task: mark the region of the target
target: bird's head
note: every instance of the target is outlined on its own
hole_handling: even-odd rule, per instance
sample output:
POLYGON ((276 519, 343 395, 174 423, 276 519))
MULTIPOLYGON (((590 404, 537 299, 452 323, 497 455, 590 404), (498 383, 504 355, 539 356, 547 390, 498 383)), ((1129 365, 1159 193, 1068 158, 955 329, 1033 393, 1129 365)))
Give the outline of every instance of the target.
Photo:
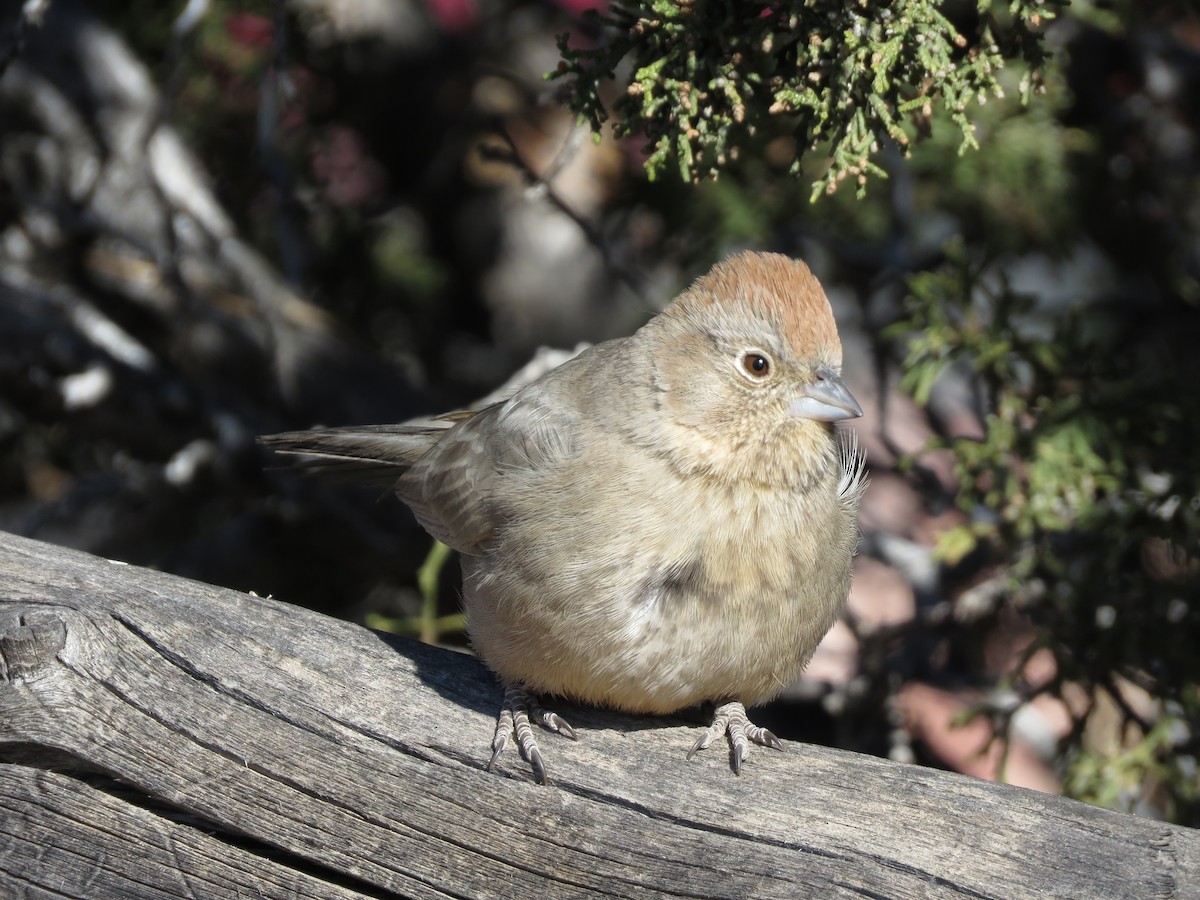
POLYGON ((723 478, 754 481, 777 487, 801 487, 827 475, 837 458, 832 423, 862 415, 862 410, 841 379, 842 349, 831 307, 819 283, 803 263, 779 254, 744 252, 719 263, 672 302, 643 332, 664 428, 658 439, 681 467, 723 478))

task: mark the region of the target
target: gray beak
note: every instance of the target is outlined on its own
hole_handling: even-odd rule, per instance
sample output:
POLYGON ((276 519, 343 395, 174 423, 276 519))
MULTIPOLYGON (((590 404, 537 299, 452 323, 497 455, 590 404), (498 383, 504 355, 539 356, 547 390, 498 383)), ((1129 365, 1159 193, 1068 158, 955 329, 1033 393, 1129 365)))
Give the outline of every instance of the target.
POLYGON ((823 422, 834 422, 863 416, 863 411, 838 374, 828 367, 821 367, 816 370, 817 380, 804 388, 801 396, 789 402, 788 409, 791 415, 823 422))

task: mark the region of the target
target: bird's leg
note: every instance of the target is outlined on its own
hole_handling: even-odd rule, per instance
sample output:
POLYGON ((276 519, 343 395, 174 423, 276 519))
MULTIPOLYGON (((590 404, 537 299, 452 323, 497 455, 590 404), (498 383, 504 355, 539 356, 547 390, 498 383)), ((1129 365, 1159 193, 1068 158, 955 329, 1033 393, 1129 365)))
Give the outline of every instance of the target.
POLYGON ((687 755, 688 760, 698 752, 707 748, 713 740, 723 735, 728 734, 732 747, 732 764, 735 774, 739 774, 743 762, 749 751, 750 741, 782 751, 784 747, 780 740, 769 730, 755 725, 749 720, 744 705, 737 701, 730 701, 716 707, 712 724, 695 742, 687 755))
POLYGON ((510 735, 514 734, 522 756, 531 764, 536 782, 546 784, 548 779, 540 751, 537 745, 531 722, 575 740, 576 736, 574 729, 560 716, 541 707, 534 696, 521 683, 506 686, 502 707, 492 743, 493 752, 487 767, 489 771, 493 769, 500 755, 507 746, 510 735))

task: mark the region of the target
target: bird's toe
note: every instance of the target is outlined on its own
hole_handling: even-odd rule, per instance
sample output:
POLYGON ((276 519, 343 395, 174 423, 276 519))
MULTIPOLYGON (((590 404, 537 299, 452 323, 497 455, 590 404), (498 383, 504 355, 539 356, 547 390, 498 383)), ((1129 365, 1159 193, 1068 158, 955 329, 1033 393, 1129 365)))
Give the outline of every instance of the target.
POLYGON ((486 769, 492 770, 508 744, 510 736, 514 736, 522 756, 529 762, 536 781, 542 785, 549 782, 542 754, 537 744, 533 723, 574 740, 577 736, 573 728, 560 716, 541 707, 532 693, 521 684, 507 686, 492 743, 492 754, 486 769))
POLYGON ((720 705, 715 709, 712 723, 697 739, 687 754, 689 759, 698 752, 707 748, 717 738, 723 735, 728 735, 731 745, 731 766, 735 774, 740 774, 742 765, 749 752, 752 742, 781 751, 785 748, 778 737, 768 729, 754 725, 749 719, 743 704, 737 701, 731 701, 720 705))

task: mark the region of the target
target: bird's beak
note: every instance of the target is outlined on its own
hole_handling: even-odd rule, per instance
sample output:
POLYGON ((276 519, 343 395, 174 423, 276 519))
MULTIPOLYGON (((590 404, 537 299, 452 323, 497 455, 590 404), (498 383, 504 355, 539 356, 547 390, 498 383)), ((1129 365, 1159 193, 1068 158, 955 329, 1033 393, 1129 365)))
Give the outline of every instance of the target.
POLYGON ((803 389, 801 396, 789 401, 788 410, 791 415, 823 422, 833 422, 863 416, 863 411, 838 374, 828 367, 821 367, 816 370, 817 380, 803 389))

